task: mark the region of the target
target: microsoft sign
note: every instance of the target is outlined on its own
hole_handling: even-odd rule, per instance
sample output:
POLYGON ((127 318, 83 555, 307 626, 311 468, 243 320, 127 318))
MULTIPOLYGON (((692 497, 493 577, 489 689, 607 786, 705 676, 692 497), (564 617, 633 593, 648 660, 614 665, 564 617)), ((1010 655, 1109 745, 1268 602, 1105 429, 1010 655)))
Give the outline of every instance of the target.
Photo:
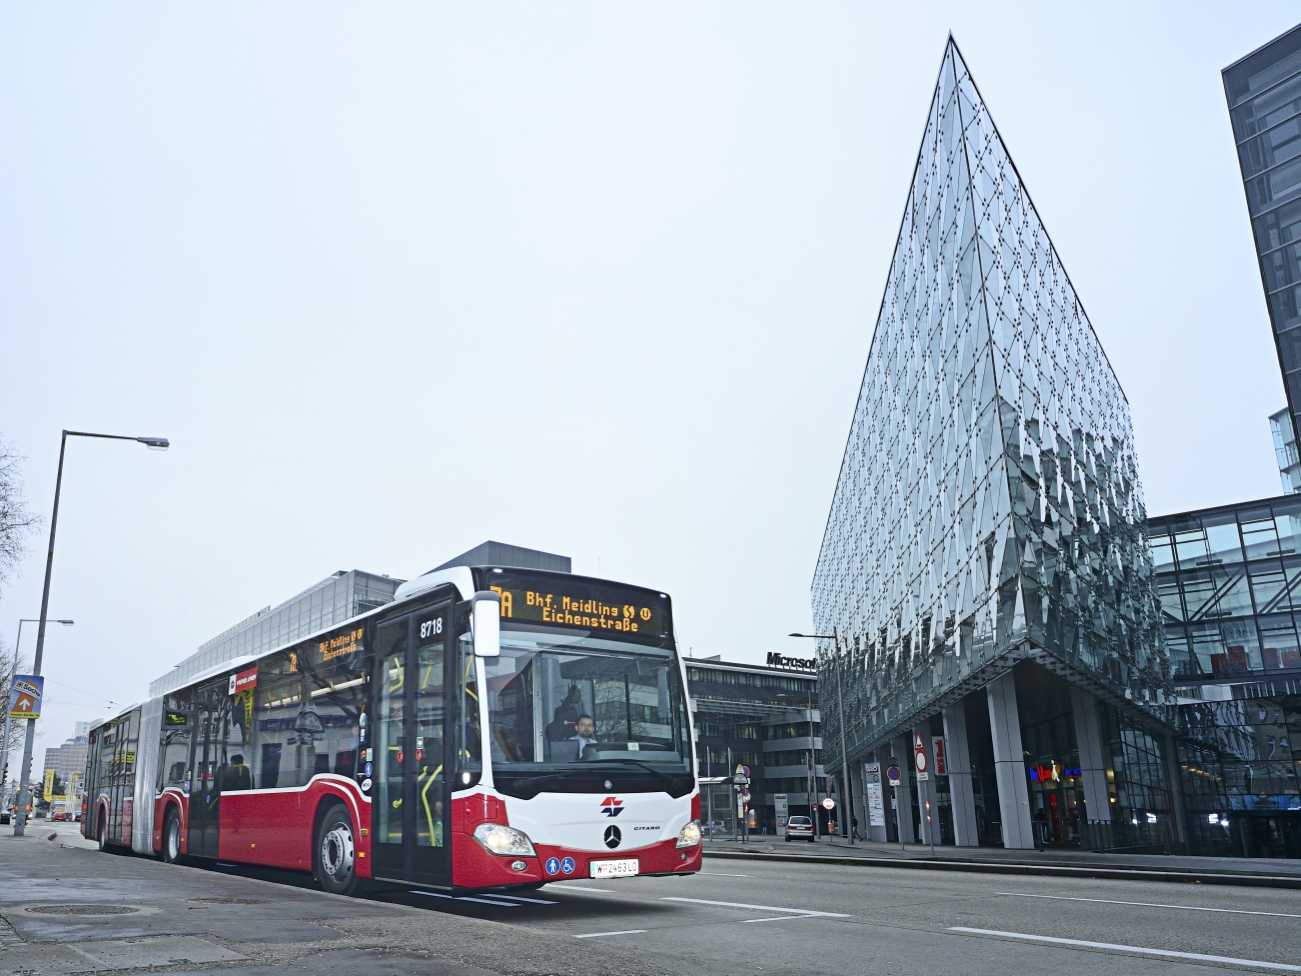
POLYGON ((784 656, 777 652, 768 652, 767 657, 767 666, 812 671, 816 671, 817 665, 816 658, 804 659, 784 656))

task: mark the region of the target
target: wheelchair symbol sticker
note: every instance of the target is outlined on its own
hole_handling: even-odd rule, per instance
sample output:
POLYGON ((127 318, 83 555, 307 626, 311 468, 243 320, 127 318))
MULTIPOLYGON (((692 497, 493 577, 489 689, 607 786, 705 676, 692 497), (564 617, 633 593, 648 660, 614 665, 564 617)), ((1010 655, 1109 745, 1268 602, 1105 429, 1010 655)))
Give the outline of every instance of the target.
POLYGON ((560 870, 566 875, 574 873, 575 868, 575 863, 572 857, 565 857, 560 864, 560 870))

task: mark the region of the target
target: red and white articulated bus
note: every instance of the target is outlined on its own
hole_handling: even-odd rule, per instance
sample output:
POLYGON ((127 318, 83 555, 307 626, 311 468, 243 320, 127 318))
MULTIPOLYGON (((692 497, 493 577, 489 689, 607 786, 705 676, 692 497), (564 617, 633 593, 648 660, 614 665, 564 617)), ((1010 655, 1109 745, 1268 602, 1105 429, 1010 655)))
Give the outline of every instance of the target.
POLYGON ((393 602, 272 652, 226 662, 184 687, 134 707, 90 730, 82 833, 104 846, 119 845, 172 862, 191 857, 312 872, 326 891, 351 894, 373 881, 444 890, 538 887, 552 880, 691 874, 701 867, 699 796, 683 664, 675 649, 669 596, 652 590, 568 574, 501 567, 457 567, 425 574, 400 586, 393 602))

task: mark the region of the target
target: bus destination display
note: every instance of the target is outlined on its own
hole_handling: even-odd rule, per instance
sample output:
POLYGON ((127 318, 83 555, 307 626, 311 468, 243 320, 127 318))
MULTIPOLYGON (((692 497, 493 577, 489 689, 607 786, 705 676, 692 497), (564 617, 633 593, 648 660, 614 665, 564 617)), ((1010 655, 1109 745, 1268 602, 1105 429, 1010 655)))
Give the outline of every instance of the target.
POLYGON ((624 635, 646 638, 659 638, 667 633, 665 605, 646 591, 587 585, 577 582, 561 586, 552 580, 502 580, 500 585, 489 587, 501 597, 501 613, 503 621, 508 620, 611 632, 611 636, 624 635))

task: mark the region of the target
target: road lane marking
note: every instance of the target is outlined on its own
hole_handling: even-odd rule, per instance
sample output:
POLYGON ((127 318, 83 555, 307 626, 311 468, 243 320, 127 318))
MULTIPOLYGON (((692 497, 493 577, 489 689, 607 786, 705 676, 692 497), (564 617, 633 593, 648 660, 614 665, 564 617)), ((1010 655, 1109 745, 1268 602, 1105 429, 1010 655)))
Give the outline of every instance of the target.
POLYGON ((577 891, 599 893, 614 893, 613 890, 576 886, 568 884, 565 884, 561 890, 577 891))
POLYGON ((419 895, 454 900, 460 902, 471 902, 492 905, 498 907, 519 907, 518 905, 505 901, 498 901, 475 897, 465 896, 455 896, 448 894, 436 892, 414 890, 409 893, 419 895))
POLYGON ((786 915, 782 916, 768 917, 763 918, 742 920, 742 924, 766 922, 795 919, 805 919, 816 916, 800 915, 786 915))
POLYGON ((715 906, 769 911, 780 913, 793 913, 798 916, 813 917, 852 917, 846 914, 796 909, 797 908, 767 906, 752 904, 677 897, 664 897, 660 900, 676 902, 681 902, 715 906))
POLYGON ((581 939, 632 934, 643 934, 648 930, 622 930, 618 931, 602 932, 596 933, 578 934, 574 937, 581 939))
POLYGON ((698 872, 699 876, 711 877, 715 876, 737 878, 751 878, 752 876, 741 874, 733 874, 717 872, 703 872, 698 872))
POLYGON ((1010 892, 999 892, 995 894, 1010 896, 1110 904, 1127 906, 1148 907, 1253 915, 1276 917, 1301 918, 1301 914, 1255 911, 1155 903, 1145 903, 1126 901, 1066 896, 1057 896, 1038 894, 1010 892))
POLYGON ((490 897, 498 898, 511 901, 516 901, 534 904, 547 905, 555 905, 560 903, 558 901, 505 894, 492 894, 490 897))
POLYGON ((1102 949, 1137 954, 1250 967, 1290 972, 1301 972, 1301 966, 1287 964, 1195 953, 1182 952, 1127 945, 1052 937, 1020 933, 963 927, 950 927, 949 931, 962 933, 1031 941, 1073 947, 1102 949))

